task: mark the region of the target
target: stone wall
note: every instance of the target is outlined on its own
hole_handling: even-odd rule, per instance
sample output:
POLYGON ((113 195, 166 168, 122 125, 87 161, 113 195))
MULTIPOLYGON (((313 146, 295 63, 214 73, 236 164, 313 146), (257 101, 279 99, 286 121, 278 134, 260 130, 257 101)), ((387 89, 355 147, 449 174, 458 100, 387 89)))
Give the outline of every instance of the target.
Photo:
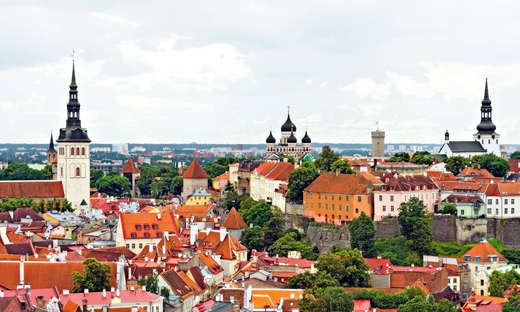
POLYGON ((483 218, 475 219, 466 219, 456 218, 455 221, 457 237, 457 242, 462 245, 472 243, 476 243, 487 237, 487 219, 483 218))
POLYGON ((303 205, 299 204, 291 203, 286 203, 285 209, 285 213, 289 215, 303 215, 303 205))
POLYGON ((400 232, 399 225, 397 219, 398 218, 391 218, 387 219, 384 219, 380 221, 376 221, 375 223, 376 231, 376 238, 384 238, 395 237, 400 236, 400 232))
POLYGON ((324 253, 334 247, 343 248, 350 248, 350 233, 347 227, 340 227, 318 226, 308 226, 307 234, 311 244, 318 247, 320 253, 324 253))
POLYGON ((308 228, 311 222, 313 222, 313 219, 305 216, 291 215, 286 215, 288 214, 284 215, 284 222, 285 220, 284 228, 287 229, 296 229, 300 232, 307 233, 308 228))
POLYGON ((434 240, 444 242, 452 242, 457 241, 457 229, 455 223, 456 216, 445 214, 447 215, 434 215, 431 223, 434 240))
POLYGON ((496 219, 487 219, 487 238, 497 238, 503 243, 506 248, 520 248, 520 230, 519 232, 520 224, 520 219, 508 219, 504 220, 496 219))

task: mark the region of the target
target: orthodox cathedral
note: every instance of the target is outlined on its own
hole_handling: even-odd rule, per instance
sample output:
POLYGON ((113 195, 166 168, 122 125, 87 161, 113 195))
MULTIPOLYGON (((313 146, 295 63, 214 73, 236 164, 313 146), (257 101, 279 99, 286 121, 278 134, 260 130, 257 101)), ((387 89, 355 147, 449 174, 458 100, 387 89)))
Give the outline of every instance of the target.
POLYGON ((290 107, 288 107, 288 112, 287 119, 281 127, 281 134, 279 143, 277 144, 271 130, 269 135, 266 140, 266 160, 271 161, 277 161, 284 156, 291 156, 295 158, 295 160, 304 159, 312 160, 311 138, 308 135, 306 130, 304 135, 301 140, 301 144, 299 144, 296 135, 297 128, 291 120, 290 115, 290 107))
POLYGON ((445 154, 447 157, 456 156, 472 157, 474 155, 479 155, 491 153, 501 157, 499 141, 500 135, 495 132, 496 128, 492 121, 492 112, 491 101, 489 97, 487 78, 486 79, 484 97, 481 103, 481 122, 476 126, 477 132, 473 136, 473 141, 450 141, 448 129, 446 130, 444 143, 439 152, 439 154, 445 154))

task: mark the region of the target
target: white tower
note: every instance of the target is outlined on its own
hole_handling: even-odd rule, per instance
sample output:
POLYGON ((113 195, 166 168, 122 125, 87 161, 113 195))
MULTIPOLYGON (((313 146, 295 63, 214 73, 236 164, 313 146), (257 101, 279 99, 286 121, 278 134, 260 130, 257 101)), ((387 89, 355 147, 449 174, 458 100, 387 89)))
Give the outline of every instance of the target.
POLYGON ((484 98, 481 103, 481 120, 477 128, 477 133, 473 135, 474 140, 479 141, 483 147, 483 148, 487 150, 487 153, 492 153, 496 155, 496 156, 500 156, 500 148, 499 141, 500 135, 495 132, 496 128, 492 121, 492 111, 491 102, 489 98, 487 78, 486 77, 485 91, 484 98))
POLYGON ((62 182, 67 200, 71 202, 73 208, 76 214, 85 214, 84 210, 90 201, 90 141, 86 129, 81 127, 80 112, 80 105, 78 101, 78 95, 77 86, 75 78, 75 68, 73 62, 72 77, 69 92, 69 101, 67 105, 67 114, 66 127, 60 129, 59 138, 57 139, 58 147, 58 158, 57 173, 58 179, 62 182))

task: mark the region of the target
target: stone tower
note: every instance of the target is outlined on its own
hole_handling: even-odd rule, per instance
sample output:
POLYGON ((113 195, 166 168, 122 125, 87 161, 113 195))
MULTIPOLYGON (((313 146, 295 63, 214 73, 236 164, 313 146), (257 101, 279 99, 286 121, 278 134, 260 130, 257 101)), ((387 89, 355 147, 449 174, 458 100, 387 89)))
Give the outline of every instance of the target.
POLYGON ((386 132, 382 131, 378 128, 376 131, 372 131, 371 133, 372 143, 372 157, 376 157, 380 158, 384 157, 384 152, 385 150, 384 145, 385 133, 386 132))
POLYGON ((81 127, 80 112, 80 104, 78 101, 78 94, 75 76, 75 67, 73 62, 71 82, 69 88, 69 101, 67 105, 67 114, 66 127, 60 129, 59 137, 56 141, 58 144, 58 156, 57 171, 58 179, 62 181, 65 196, 72 206, 76 214, 84 214, 90 200, 90 141, 86 129, 81 127))

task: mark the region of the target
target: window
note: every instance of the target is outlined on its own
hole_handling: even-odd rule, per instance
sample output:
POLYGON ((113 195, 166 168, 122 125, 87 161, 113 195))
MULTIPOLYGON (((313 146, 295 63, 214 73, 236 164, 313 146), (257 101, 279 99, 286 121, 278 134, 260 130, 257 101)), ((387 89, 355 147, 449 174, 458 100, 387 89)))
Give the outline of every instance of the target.
POLYGON ((508 199, 504 199, 504 204, 507 205, 508 203, 508 199))
POLYGON ((464 209, 461 209, 460 214, 463 215, 464 215, 464 209))
MULTIPOLYGON (((464 281, 467 281, 468 279, 468 275, 466 274, 464 274, 464 281)), ((465 287, 467 287, 466 285, 465 287)))
POLYGON ((465 263, 466 262, 470 261, 470 257, 472 256, 468 255, 465 255, 464 258, 465 263))
POLYGON ((313 209, 313 203, 311 203, 311 209, 313 209))
POLYGON ((142 229, 142 225, 140 224, 136 224, 135 226, 136 230, 141 230, 142 229))
POLYGON ((60 168, 60 171, 62 177, 63 175, 63 168, 60 168))
POLYGON ((132 245, 132 247, 130 248, 135 249, 135 243, 132 243, 131 247, 132 245))
POLYGON ((126 244, 126 248, 130 248, 130 244, 126 244))
POLYGON ((504 214, 508 214, 508 208, 504 208, 504 214))
POLYGON ((394 202, 392 201, 394 201, 394 197, 392 194, 390 197, 390 201, 394 202))
POLYGON ((72 146, 71 151, 71 155, 74 155, 74 149, 72 146))
POLYGON ((328 198, 328 195, 326 193, 325 195, 325 200, 329 199, 328 198))
POLYGON ((160 232, 158 232, 156 233, 158 238, 162 238, 163 236, 164 235, 160 232))
POLYGON ((347 205, 345 205, 345 211, 348 212, 349 212, 349 206, 347 205))
POLYGON ((138 247, 139 245, 139 249, 140 249, 144 248, 142 247, 142 243, 139 243, 138 247))
POLYGON ((152 224, 152 228, 155 230, 158 230, 159 229, 158 224, 152 224))
POLYGON ((325 204, 325 210, 328 210, 328 204, 325 204))
POLYGON ((495 214, 498 215, 499 213, 499 211, 498 207, 495 211, 495 214))
POLYGON ((80 175, 80 169, 78 166, 76 169, 76 176, 79 177, 80 175))
POLYGON ((339 202, 340 201, 342 200, 342 196, 340 194, 338 197, 339 202))
POLYGON ((382 207, 382 211, 385 212, 386 212, 386 207, 384 204, 382 207))
POLYGON ((321 203, 318 203, 318 209, 321 209, 321 203))
POLYGON ((511 208, 511 214, 515 214, 515 208, 511 208))
POLYGON ((499 203, 499 199, 495 199, 497 200, 495 202, 497 206, 499 203))
POLYGON ((391 206, 391 212, 394 212, 394 206, 391 206))
POLYGON ((334 195, 331 195, 331 200, 334 200, 334 195))
POLYGON ((513 199, 511 199, 511 204, 514 205, 515 204, 515 200, 513 199))
POLYGON ((428 194, 425 194, 425 199, 428 200, 428 194))
POLYGON ((492 199, 488 199, 487 202, 488 205, 492 205, 492 199))
POLYGON ((474 259, 475 262, 480 262, 480 256, 475 256, 474 259))
POLYGON ((357 208, 355 208, 355 213, 358 214, 359 213, 359 209, 357 208))
POLYGON ((341 205, 338 205, 338 211, 341 211, 341 205))
POLYGON ((468 286, 467 283, 464 283, 464 289, 466 290, 468 286))
POLYGON ((83 156, 84 154, 85 156, 85 149, 83 146, 81 150, 83 156))
POLYGON ((76 155, 80 155, 80 150, 78 146, 76 149, 76 155))
POLYGON ((146 238, 150 238, 150 233, 146 232, 144 234, 145 239, 146 238))
POLYGON ((322 194, 318 193, 318 199, 321 199, 321 195, 322 194))
POLYGON ((360 202, 361 202, 361 196, 358 196, 357 201, 360 202))
POLYGON ((379 201, 382 201, 383 200, 383 196, 381 195, 379 195, 379 201))
POLYGON ((331 204, 331 210, 334 211, 334 204, 331 204))
POLYGON ((453 291, 457 291, 457 285, 455 285, 457 284, 453 285, 452 289, 453 291))
POLYGON ((484 279, 481 279, 480 281, 480 285, 483 286, 484 286, 484 279))
POLYGON ((491 208, 487 208, 487 213, 489 216, 492 212, 492 209, 491 208))
POLYGON ((407 196, 405 194, 404 196, 404 200, 406 203, 407 199, 407 196))

